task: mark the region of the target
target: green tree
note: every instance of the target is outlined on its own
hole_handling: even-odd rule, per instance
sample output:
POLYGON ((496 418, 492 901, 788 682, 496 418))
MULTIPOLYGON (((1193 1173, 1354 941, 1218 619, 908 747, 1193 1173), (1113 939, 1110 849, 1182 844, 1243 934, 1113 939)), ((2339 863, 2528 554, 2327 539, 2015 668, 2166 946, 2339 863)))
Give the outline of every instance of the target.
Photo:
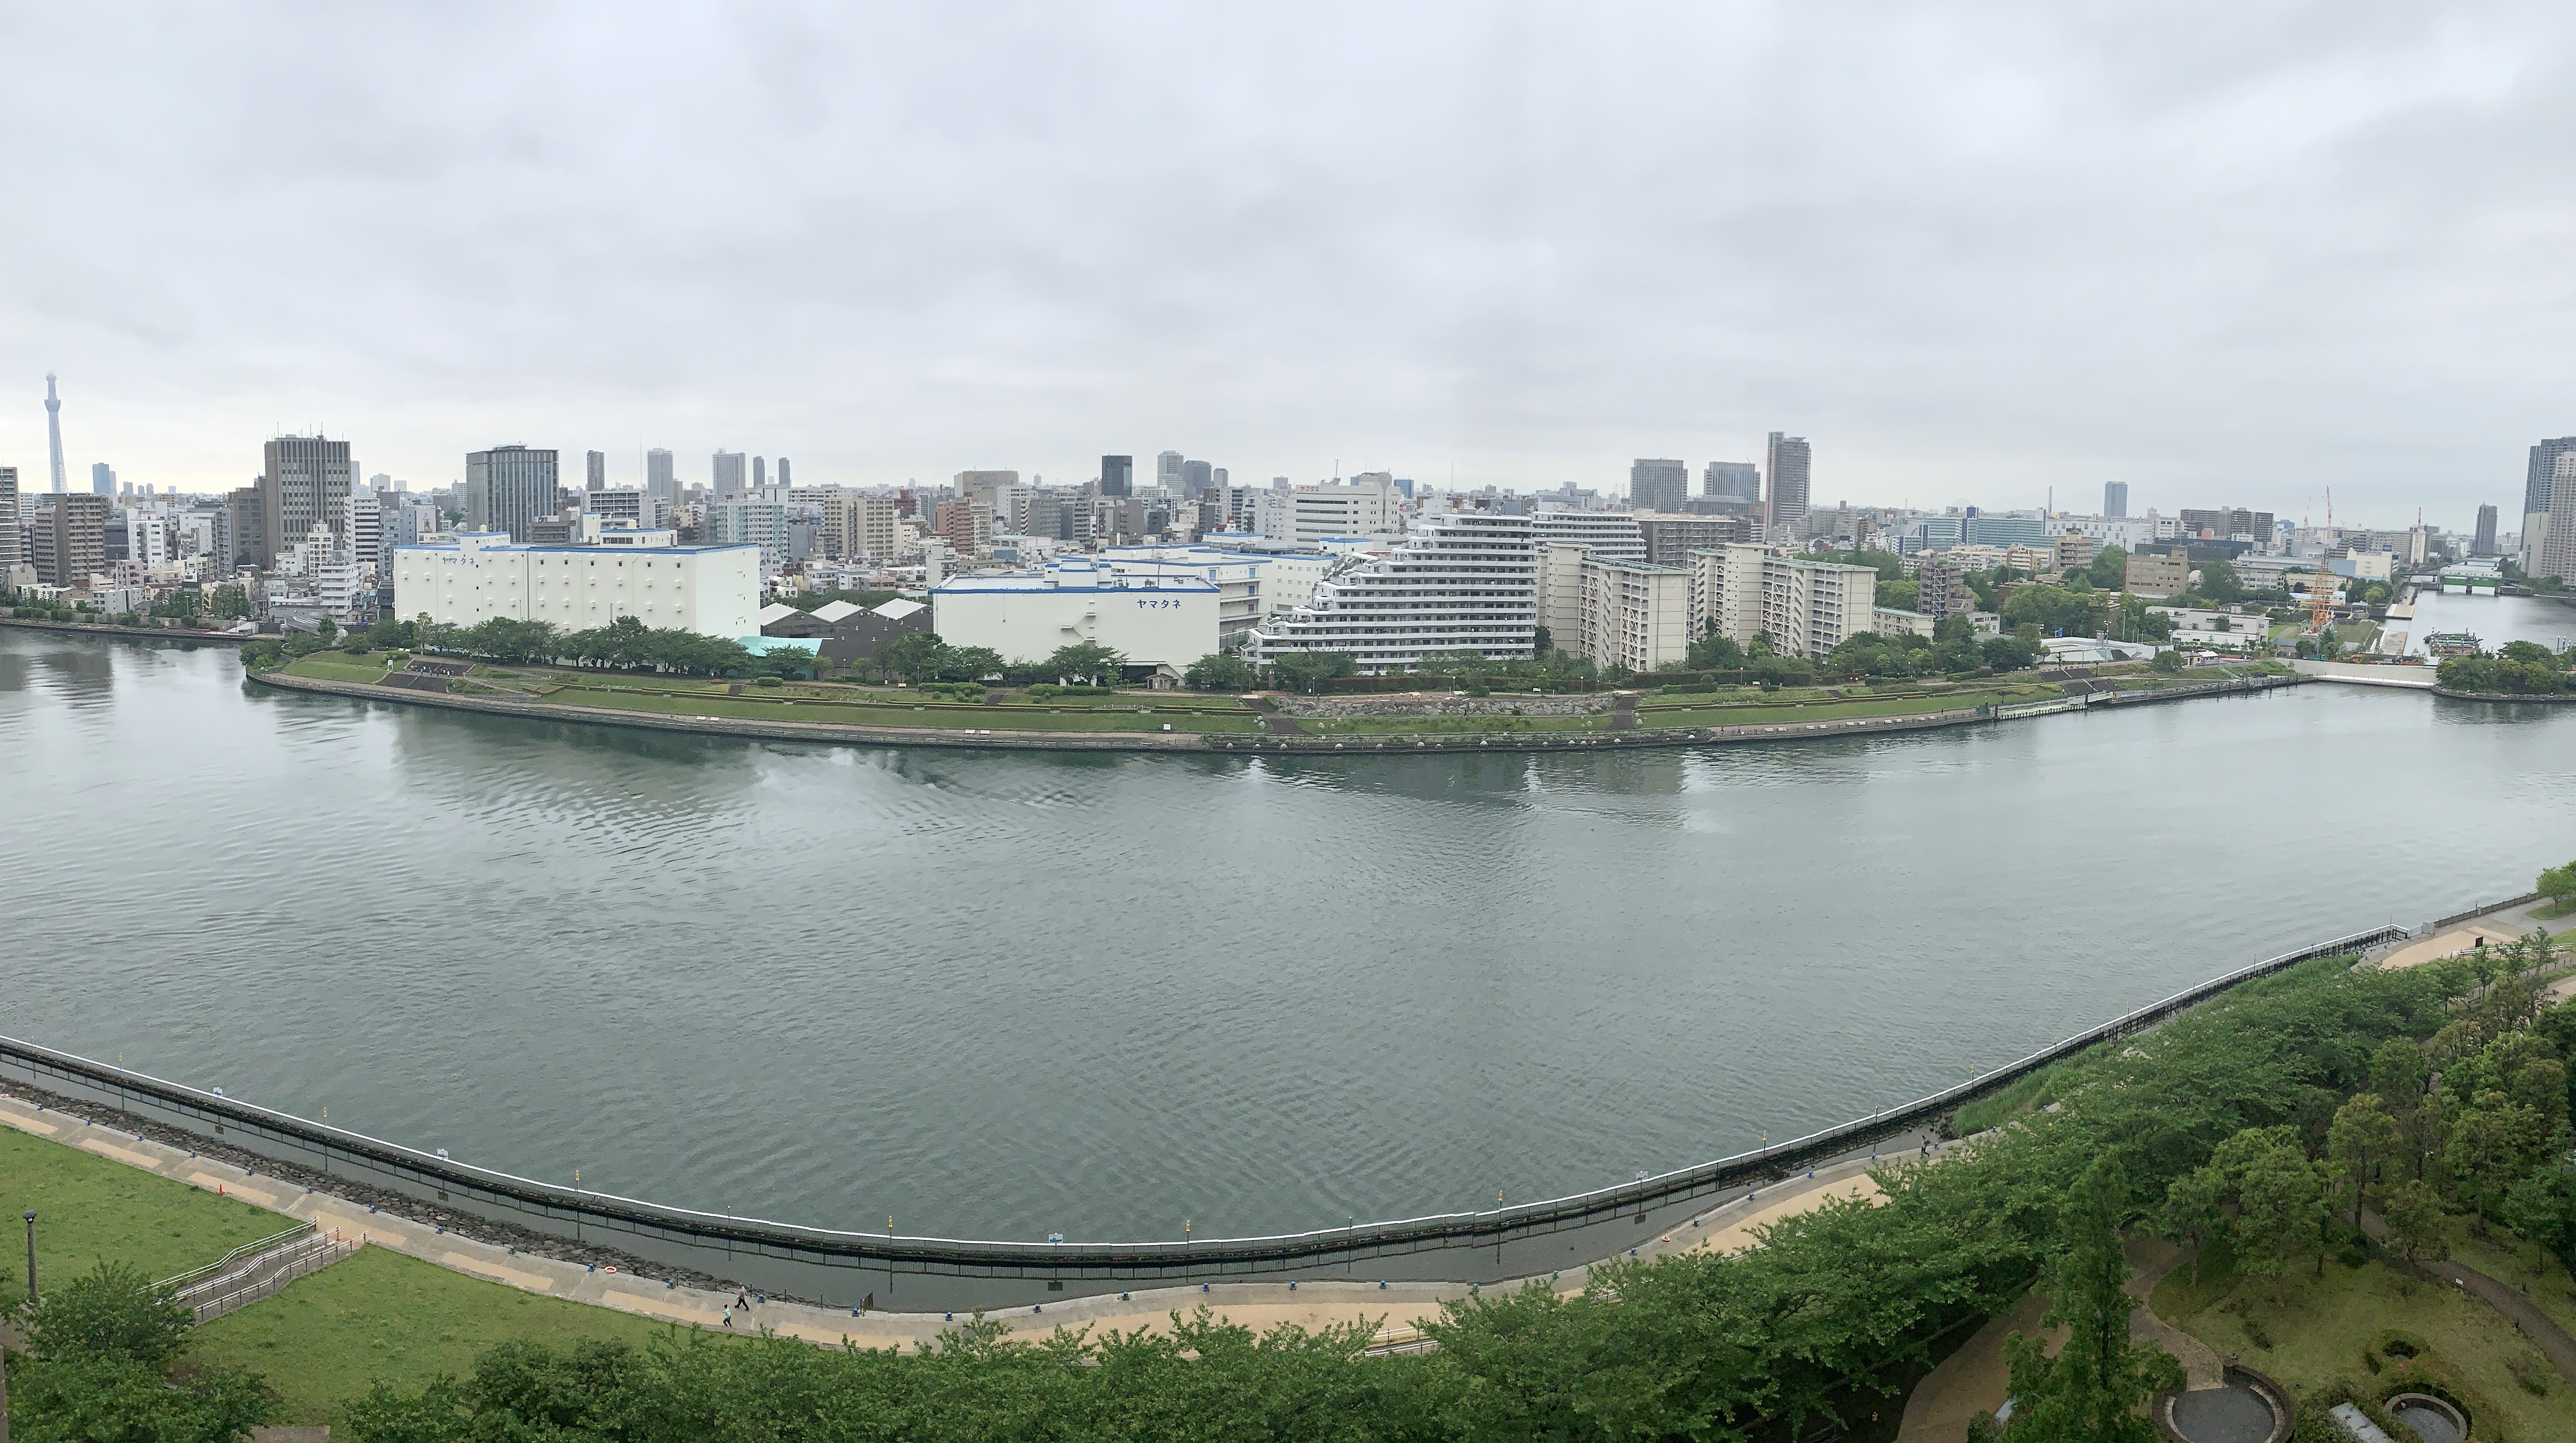
POLYGON ((1126 660, 1120 652, 1093 642, 1081 642, 1060 647, 1040 664, 1040 670, 1070 684, 1113 685, 1120 679, 1120 669, 1126 660))
POLYGON ((919 631, 905 633, 879 647, 872 658, 887 676, 900 682, 917 683, 936 678, 947 646, 935 632, 919 631))
POLYGON ((2106 545, 2095 553, 2087 569, 2089 578, 2096 589, 2115 592, 2121 591, 2125 585, 2125 573, 2128 554, 2125 549, 2115 545, 2106 545))
POLYGON ((2222 606, 2240 602, 2247 592, 2236 570, 2230 562, 2223 560, 2205 561, 2199 568, 2201 580, 2197 589, 2202 596, 2222 606))
POLYGON ((2511 1228, 2576 1274, 2576 1165, 2562 1159, 2529 1175, 2514 1187, 2505 1199, 2504 1219, 2511 1228))
POLYGON ((2401 1256, 2409 1261, 2446 1256, 2451 1225, 2437 1189, 2422 1179, 2410 1179, 2392 1186, 2383 1198, 2383 1211, 2391 1241, 2395 1243, 2401 1256))
POLYGON ((2360 1227, 2366 1199, 2385 1157, 2399 1146, 2401 1139, 2398 1125, 2377 1095, 2361 1092, 2345 1103, 2337 1112, 2329 1128, 2328 1151, 2352 1197, 2354 1227, 2360 1227))
POLYGON ((2576 899, 2576 860, 2560 867, 2545 869, 2538 874, 2536 890, 2562 908, 2576 899))
POLYGON ((2041 1287, 2053 1302, 2042 1326, 2067 1328, 2069 1335, 2055 1359, 2047 1358, 2042 1340, 2016 1334, 2006 1344, 2011 1396, 2016 1400, 2011 1437, 2041 1443, 2148 1443, 2159 1435, 2140 1407, 2158 1392, 2179 1390, 2185 1382, 2182 1366, 2158 1347, 2132 1345, 2128 1321, 2139 1303, 2125 1291, 2129 1275, 2117 1230, 2128 1196, 2127 1177, 2114 1156, 2098 1159, 2069 1192, 2060 1213, 2057 1249, 2046 1262, 2041 1287))
POLYGON ((1545 656, 1555 651, 1551 629, 1544 625, 1534 627, 1533 642, 1534 653, 1539 656, 1545 656))
POLYGON ((1257 677, 1252 667, 1232 652, 1216 652, 1205 655, 1188 667, 1184 674, 1185 684, 1195 690, 1208 691, 1242 692, 1256 685, 1257 677))
POLYGON ((2173 675, 2178 674, 2185 669, 2185 663, 2179 650, 2171 648, 2157 650, 2150 663, 2152 670, 2163 675, 2173 675))
POLYGON ((1357 669, 1356 658, 1348 652, 1298 651, 1285 652, 1272 665, 1271 670, 1279 686, 1304 694, 1312 694, 1320 690, 1325 681, 1355 673, 1357 669))
POLYGON ((103 1260, 88 1272, 54 1287, 22 1321, 29 1351, 40 1359, 80 1354, 127 1358, 158 1371, 184 1351, 195 1318, 193 1309, 155 1290, 151 1280, 131 1264, 103 1260))
MULTIPOLYGON (((945 648, 938 658, 937 677, 945 681, 974 681, 996 676, 1005 670, 1003 659, 994 649, 985 647, 945 648)), ((1109 681, 1115 682, 1117 661, 1110 664, 1109 681)), ((1065 648, 1056 653, 1056 659, 1061 659, 1065 648)))

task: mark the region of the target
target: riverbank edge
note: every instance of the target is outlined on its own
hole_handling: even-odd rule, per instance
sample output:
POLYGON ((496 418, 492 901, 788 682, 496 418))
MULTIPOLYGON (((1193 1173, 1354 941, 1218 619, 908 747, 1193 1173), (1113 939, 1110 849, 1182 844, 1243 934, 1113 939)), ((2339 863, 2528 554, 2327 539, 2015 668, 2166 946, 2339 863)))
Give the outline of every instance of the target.
MULTIPOLYGON (((272 672, 245 672, 246 680, 278 689, 513 717, 691 734, 849 745, 930 747, 959 750, 1033 750, 1247 755, 1426 754, 1445 752, 1568 752, 1795 740, 1937 729, 2020 717, 1997 717, 1980 707, 1895 716, 1665 729, 1561 737, 1532 733, 1481 737, 1471 734, 1392 735, 1359 740, 1315 737, 1116 732, 1086 733, 891 727, 694 717, 428 692, 272 672)), ((2309 680, 2292 675, 2234 679, 2130 695, 2067 699, 2075 703, 2038 714, 2236 694, 2259 694, 2309 680)))
POLYGON ((2430 689, 2435 696, 2456 700, 2503 703, 2576 704, 2576 693, 2545 694, 2477 693, 2444 688, 2437 685, 2430 689))
POLYGON ((152 628, 107 624, 73 623, 6 617, 0 617, 0 626, 62 633, 170 641, 183 640, 239 646, 254 638, 246 635, 186 628, 152 628))

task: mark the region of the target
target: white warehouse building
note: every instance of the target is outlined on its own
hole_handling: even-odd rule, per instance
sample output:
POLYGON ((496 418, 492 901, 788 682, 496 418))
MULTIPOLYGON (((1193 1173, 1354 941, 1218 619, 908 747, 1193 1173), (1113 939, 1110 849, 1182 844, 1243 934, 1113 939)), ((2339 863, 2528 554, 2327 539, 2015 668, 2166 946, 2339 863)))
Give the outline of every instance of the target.
POLYGON ((653 629, 673 629, 731 638, 756 635, 760 584, 759 548, 752 545, 679 545, 674 531, 602 528, 595 517, 584 517, 583 541, 567 543, 513 543, 505 531, 465 532, 445 541, 394 547, 395 616, 466 627, 494 618, 547 621, 565 633, 605 626, 631 616, 653 629))
POLYGON ((1159 574, 1127 574, 1088 558, 1066 558, 1040 571, 959 576, 931 589, 932 629, 950 647, 989 647, 1009 663, 1039 662, 1064 646, 1093 642, 1120 653, 1130 665, 1166 665, 1181 670, 1219 648, 1221 587, 1204 576, 1182 568, 1159 574))

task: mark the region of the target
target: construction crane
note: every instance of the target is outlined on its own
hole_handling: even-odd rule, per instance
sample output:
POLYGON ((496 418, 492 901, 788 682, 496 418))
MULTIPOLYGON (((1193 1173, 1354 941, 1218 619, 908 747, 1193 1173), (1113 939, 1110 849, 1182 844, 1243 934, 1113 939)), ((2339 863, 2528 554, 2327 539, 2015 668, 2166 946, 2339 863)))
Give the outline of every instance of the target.
MULTIPOLYGON (((2333 574, 2321 547, 2317 569, 2311 576, 2309 599, 2312 627, 2320 637, 2331 637, 2335 606, 2333 574)), ((2325 490, 2326 512, 2326 530, 2333 531, 2331 492, 2330 487, 2325 490)))

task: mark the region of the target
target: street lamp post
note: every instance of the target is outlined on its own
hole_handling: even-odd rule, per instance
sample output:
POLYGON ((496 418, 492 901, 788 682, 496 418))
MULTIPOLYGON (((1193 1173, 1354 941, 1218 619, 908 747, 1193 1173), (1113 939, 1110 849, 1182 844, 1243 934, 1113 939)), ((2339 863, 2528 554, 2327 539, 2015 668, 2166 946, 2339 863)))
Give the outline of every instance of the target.
POLYGON ((35 1210, 29 1209, 23 1215, 26 1228, 27 1246, 27 1303, 32 1308, 38 1303, 38 1285, 34 1230, 38 1215, 35 1210))

